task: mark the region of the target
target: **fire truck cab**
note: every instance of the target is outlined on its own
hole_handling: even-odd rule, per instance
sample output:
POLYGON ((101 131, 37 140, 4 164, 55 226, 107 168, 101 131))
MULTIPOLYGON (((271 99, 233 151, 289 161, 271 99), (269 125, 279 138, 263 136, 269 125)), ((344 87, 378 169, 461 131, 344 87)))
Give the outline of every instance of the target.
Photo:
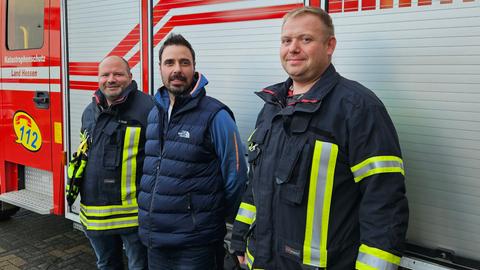
POLYGON ((59 214, 63 213, 63 186, 53 183, 63 183, 64 157, 63 158, 62 101, 60 86, 60 19, 59 1, 40 0, 26 0, 22 1, 2 0, 0 4, 1 23, 0 32, 0 112, 1 116, 0 129, 0 187, 1 199, 0 216, 6 217, 15 212, 15 208, 9 207, 8 204, 18 206, 45 214, 54 213, 59 214))

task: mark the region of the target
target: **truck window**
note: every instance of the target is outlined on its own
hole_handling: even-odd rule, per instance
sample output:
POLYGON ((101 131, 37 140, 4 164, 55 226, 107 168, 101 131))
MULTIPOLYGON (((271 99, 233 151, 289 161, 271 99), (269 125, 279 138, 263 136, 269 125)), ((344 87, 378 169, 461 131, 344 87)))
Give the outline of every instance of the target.
POLYGON ((7 50, 37 49, 43 47, 44 35, 44 0, 7 0, 7 50))

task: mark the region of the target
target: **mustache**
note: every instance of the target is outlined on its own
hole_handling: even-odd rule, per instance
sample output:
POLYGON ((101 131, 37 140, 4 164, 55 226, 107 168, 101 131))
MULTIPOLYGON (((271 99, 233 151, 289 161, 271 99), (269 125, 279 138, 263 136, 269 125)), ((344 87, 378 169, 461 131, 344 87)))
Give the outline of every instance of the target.
POLYGON ((179 80, 185 82, 187 81, 187 78, 181 74, 174 74, 170 76, 169 79, 170 81, 175 80, 179 80))
POLYGON ((121 86, 116 83, 107 83, 106 86, 109 87, 118 87, 121 86))

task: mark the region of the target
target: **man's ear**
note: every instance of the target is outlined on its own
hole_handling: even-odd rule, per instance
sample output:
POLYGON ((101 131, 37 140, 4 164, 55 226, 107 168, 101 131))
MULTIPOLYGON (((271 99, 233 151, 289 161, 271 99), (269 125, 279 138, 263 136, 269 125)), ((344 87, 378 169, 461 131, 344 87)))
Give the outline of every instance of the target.
POLYGON ((327 44, 327 54, 330 56, 332 56, 336 47, 336 42, 337 44, 335 36, 332 36, 328 39, 327 44))

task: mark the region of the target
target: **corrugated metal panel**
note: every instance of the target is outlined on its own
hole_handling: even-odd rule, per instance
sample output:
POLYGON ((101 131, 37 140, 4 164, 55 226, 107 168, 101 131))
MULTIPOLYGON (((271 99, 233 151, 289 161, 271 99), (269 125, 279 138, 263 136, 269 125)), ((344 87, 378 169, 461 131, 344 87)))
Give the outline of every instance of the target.
MULTIPOLYGON (((132 35, 126 38, 129 33, 139 24, 140 12, 140 1, 122 0, 97 1, 91 0, 69 0, 67 3, 68 50, 69 56, 68 62, 80 64, 90 62, 98 63, 106 56, 115 49, 124 38, 135 45, 130 49, 121 50, 116 54, 124 57, 128 60, 135 53, 139 50, 138 42, 139 40, 139 35, 132 35)), ((91 100, 93 92, 88 90, 71 88, 69 95, 69 106, 70 112, 69 119, 71 135, 70 138, 70 146, 74 152, 79 143, 79 134, 81 123, 81 116, 86 106, 91 100)), ((96 74, 92 75, 77 74, 69 76, 69 80, 77 81, 96 82, 98 81, 96 74)), ((137 65, 132 68, 132 73, 136 81, 140 84, 140 65, 137 65)), ((92 69, 96 72, 96 68, 92 69)))
POLYGON ((441 4, 436 1, 430 6, 409 8, 333 14, 338 43, 334 56, 334 63, 342 75, 360 82, 375 91, 386 105, 398 131, 406 166, 407 190, 411 211, 408 238, 410 242, 433 248, 443 248, 453 250, 457 255, 480 260, 480 180, 480 2, 441 4))
MULTIPOLYGON (((207 94, 217 98, 233 109, 242 140, 245 144, 248 137, 253 130, 256 118, 262 104, 261 100, 253 93, 271 84, 285 80, 286 76, 281 66, 278 53, 280 44, 280 31, 281 19, 270 19, 268 20, 258 20, 184 26, 175 27, 172 32, 179 33, 190 41, 196 53, 197 64, 196 69, 207 77, 210 83, 207 87, 207 94)), ((164 23, 174 15, 199 13, 201 12, 234 10, 250 8, 259 8, 258 13, 265 12, 271 12, 268 7, 302 3, 303 1, 284 0, 280 1, 240 1, 236 3, 228 3, 172 10, 161 20, 160 24, 164 23)), ((156 89, 162 85, 158 67, 158 50, 162 42, 154 48, 154 83, 156 89)), ((158 25, 154 29, 162 28, 158 25)))
POLYGON ((70 0, 67 2, 68 22, 68 35, 69 62, 97 62, 111 52, 119 43, 139 22, 140 10, 140 1, 122 0, 97 1, 91 0, 70 0))

